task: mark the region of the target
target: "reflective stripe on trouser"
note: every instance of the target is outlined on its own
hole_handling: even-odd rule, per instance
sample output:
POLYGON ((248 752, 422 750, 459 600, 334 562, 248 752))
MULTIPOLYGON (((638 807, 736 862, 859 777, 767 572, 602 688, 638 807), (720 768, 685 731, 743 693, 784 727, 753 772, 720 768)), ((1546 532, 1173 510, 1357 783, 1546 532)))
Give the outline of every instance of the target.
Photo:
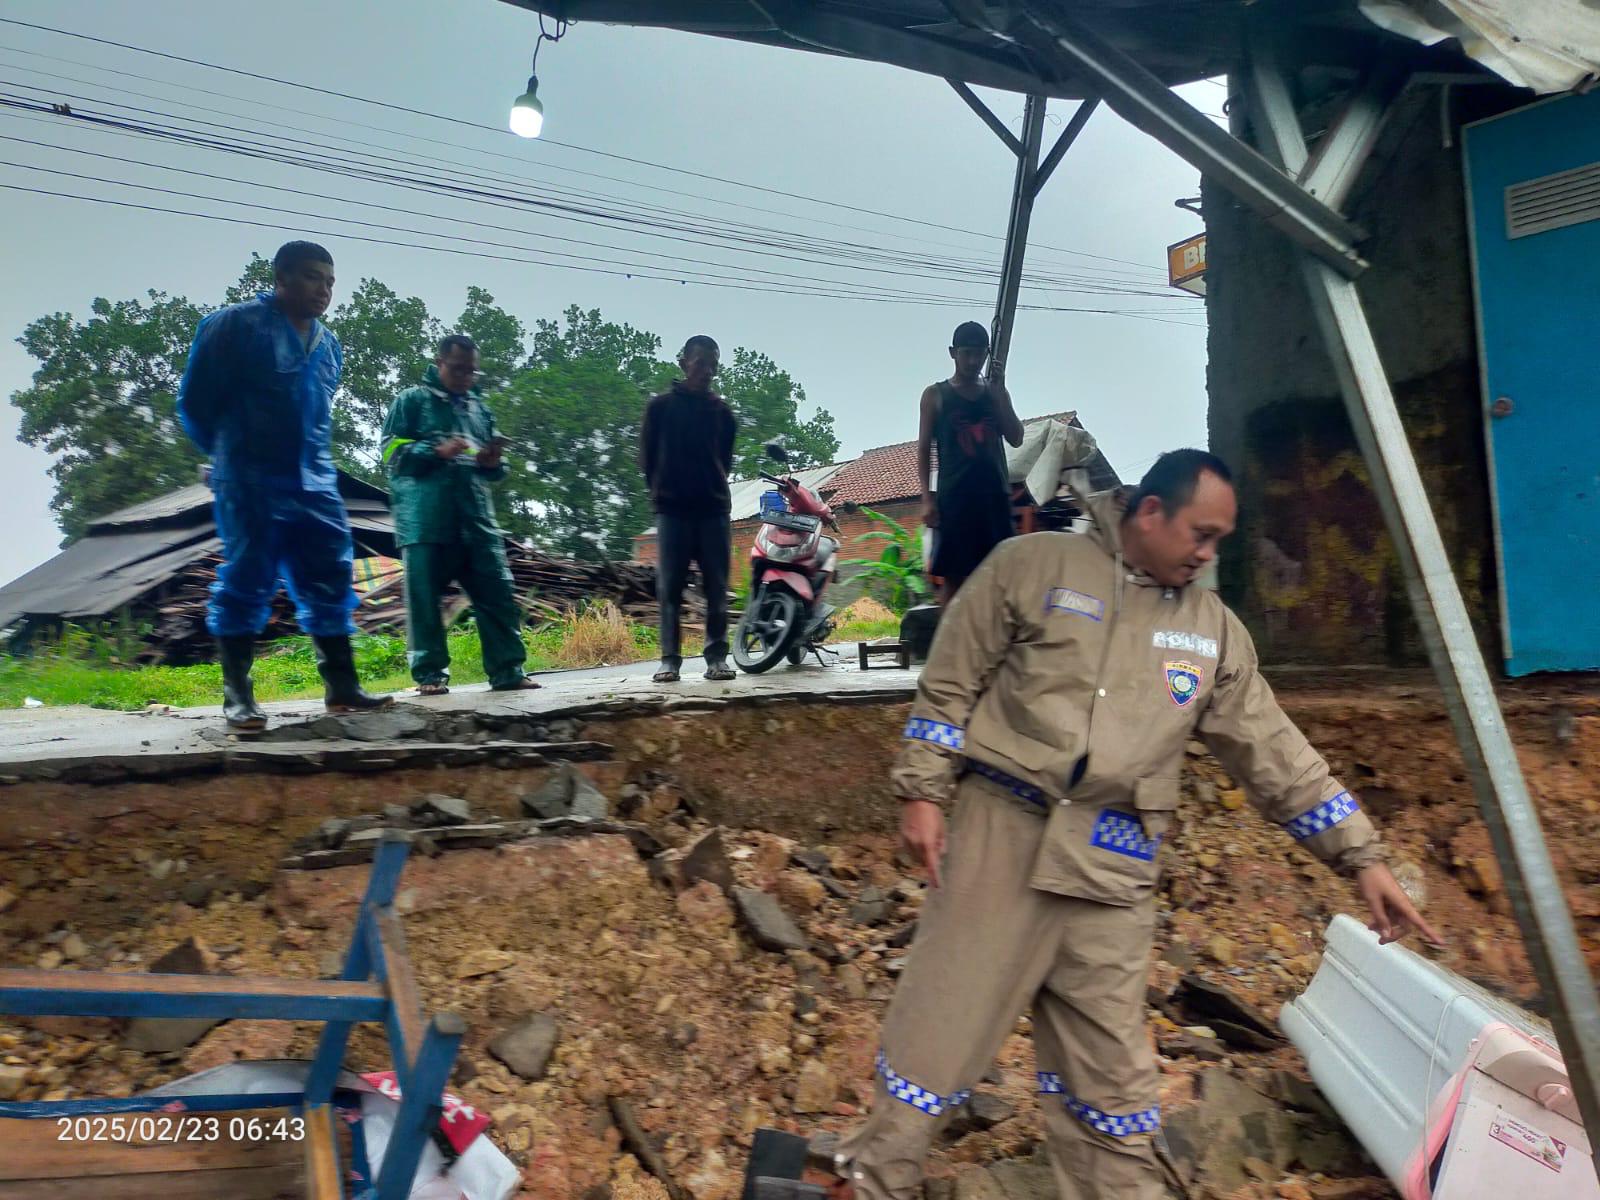
POLYGON ((522 612, 514 597, 514 584, 504 556, 492 547, 462 543, 417 543, 402 549, 407 609, 408 661, 413 679, 419 684, 448 682, 450 661, 447 638, 441 614, 441 594, 453 582, 459 581, 472 604, 473 617, 479 633, 485 671, 491 685, 508 686, 524 676, 525 650, 520 634, 522 612))
POLYGON ((932 892, 919 921, 918 935, 885 1020, 872 1115, 841 1146, 859 1200, 909 1200, 918 1195, 925 1156, 962 1097, 986 1072, 1021 1012, 1031 1009, 1050 1156, 1062 1200, 1164 1200, 1167 1194, 1151 1148, 1160 1079, 1145 1022, 1145 995, 1154 910, 1150 900, 1124 908, 1045 893, 1026 884, 1043 827, 1039 816, 986 781, 971 775, 961 782, 941 890, 932 892))
POLYGON ((214 512, 224 560, 211 587, 206 628, 216 636, 254 636, 265 630, 280 582, 287 587, 301 632, 317 637, 339 637, 356 632, 351 615, 360 602, 353 586, 351 536, 344 503, 338 494, 273 488, 255 481, 233 480, 217 483, 214 512))

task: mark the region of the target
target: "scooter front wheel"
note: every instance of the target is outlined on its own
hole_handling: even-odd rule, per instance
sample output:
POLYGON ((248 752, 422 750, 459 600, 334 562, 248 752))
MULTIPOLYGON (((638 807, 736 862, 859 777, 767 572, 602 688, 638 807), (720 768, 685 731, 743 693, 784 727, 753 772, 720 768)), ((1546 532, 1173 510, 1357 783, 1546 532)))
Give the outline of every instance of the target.
POLYGON ((734 634, 732 652, 736 664, 747 673, 758 674, 768 671, 784 659, 801 635, 799 598, 785 587, 762 588, 742 615, 734 634))

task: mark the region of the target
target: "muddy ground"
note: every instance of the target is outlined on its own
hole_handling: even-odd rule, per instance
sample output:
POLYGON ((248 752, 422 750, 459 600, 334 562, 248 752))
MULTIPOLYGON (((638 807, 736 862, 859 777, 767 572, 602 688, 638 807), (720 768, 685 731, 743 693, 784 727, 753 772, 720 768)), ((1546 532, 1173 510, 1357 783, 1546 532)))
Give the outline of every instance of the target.
MULTIPOLYGON (((718 887, 655 877, 626 837, 547 839, 413 860, 400 899, 427 1010, 459 1010, 472 1026, 452 1086, 496 1117, 492 1136, 525 1170, 527 1197, 631 1200, 665 1194, 622 1144, 608 1098, 632 1105, 671 1176, 698 1200, 733 1200, 753 1129, 769 1124, 808 1134, 849 1127, 869 1094, 877 1031, 922 889, 893 849, 894 806, 884 776, 907 705, 781 706, 593 723, 580 736, 612 744, 614 761, 581 766, 619 810, 677 848, 720 825, 735 882, 775 894, 811 943, 785 954, 756 948, 718 887), (533 1012, 559 1022, 555 1051, 541 1079, 520 1078, 486 1050, 493 1035, 533 1012), (793 855, 811 847, 824 852, 807 870, 793 855)), ((465 798, 477 817, 510 817, 550 771, 458 767, 355 775, 233 777, 91 787, 28 783, 0 789, 0 965, 139 970, 185 939, 197 938, 219 972, 308 976, 333 972, 366 871, 282 872, 276 863, 327 817, 374 813, 431 792, 465 798)), ((1284 704, 1372 813, 1451 944, 1435 956, 1447 967, 1537 1009, 1538 996, 1447 721, 1427 680, 1386 676, 1333 686, 1296 677, 1282 685, 1284 704)), ((1174 840, 1151 982, 1166 991, 1185 970, 1220 981, 1272 1016, 1314 973, 1322 931, 1335 912, 1356 910, 1353 892, 1257 817, 1213 759, 1191 754, 1181 832, 1174 840)), ((134 1052, 112 1022, 0 1020, 0 1100, 128 1094, 225 1060, 309 1054, 316 1027, 231 1022, 175 1054, 134 1052)), ((1580 682, 1508 689, 1505 709, 1593 965, 1600 966, 1600 784, 1600 687, 1580 682)), ((1027 1154, 1040 1138, 1025 1020, 984 1087, 999 1100, 998 1123, 944 1143, 931 1166, 935 1179, 972 1178, 973 1165, 1027 1154)), ((1319 1151, 1229 1180, 1200 1181, 1195 1194, 1245 1198, 1389 1196, 1358 1153, 1319 1151)), ((1182 1111, 1207 1072, 1230 1069, 1245 1080, 1300 1066, 1292 1049, 1193 1058, 1170 1022, 1157 1017, 1167 1111, 1182 1111)), ((381 1031, 365 1027, 355 1036, 349 1065, 367 1071, 388 1065, 381 1031)))

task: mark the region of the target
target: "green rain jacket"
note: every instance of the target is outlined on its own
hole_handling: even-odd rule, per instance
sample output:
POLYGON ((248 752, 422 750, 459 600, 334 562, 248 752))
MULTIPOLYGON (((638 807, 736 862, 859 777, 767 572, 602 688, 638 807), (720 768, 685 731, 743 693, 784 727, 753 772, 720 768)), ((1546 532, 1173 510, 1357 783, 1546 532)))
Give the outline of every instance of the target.
POLYGON ((399 548, 422 543, 463 543, 492 546, 497 553, 503 553, 503 533, 498 526, 490 486, 506 477, 505 465, 489 470, 476 465, 474 450, 486 446, 495 435, 494 418, 477 390, 454 398, 442 385, 435 366, 429 366, 423 384, 400 393, 390 409, 382 434, 384 464, 391 483, 391 500, 399 548), (465 437, 473 448, 452 459, 439 458, 435 447, 452 436, 465 437))

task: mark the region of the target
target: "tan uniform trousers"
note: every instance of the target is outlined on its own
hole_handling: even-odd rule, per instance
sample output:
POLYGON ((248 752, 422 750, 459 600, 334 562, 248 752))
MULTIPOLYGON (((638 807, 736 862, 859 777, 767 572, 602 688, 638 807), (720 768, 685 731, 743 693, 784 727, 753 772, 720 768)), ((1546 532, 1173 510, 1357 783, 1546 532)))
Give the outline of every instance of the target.
POLYGON ((929 895, 911 953, 885 1020, 875 1099, 867 1123, 841 1143, 842 1168, 860 1200, 909 1200, 918 1195, 925 1158, 938 1133, 990 1066, 1020 1013, 1030 1008, 1049 1154, 1062 1200, 1165 1200, 1168 1193, 1153 1157, 1152 1135, 1157 1127, 1159 1075, 1145 1022, 1145 999, 1154 907, 1148 897, 1132 908, 1106 905, 1035 890, 1027 885, 1043 829, 1042 815, 983 780, 970 775, 960 783, 942 887, 929 895))

